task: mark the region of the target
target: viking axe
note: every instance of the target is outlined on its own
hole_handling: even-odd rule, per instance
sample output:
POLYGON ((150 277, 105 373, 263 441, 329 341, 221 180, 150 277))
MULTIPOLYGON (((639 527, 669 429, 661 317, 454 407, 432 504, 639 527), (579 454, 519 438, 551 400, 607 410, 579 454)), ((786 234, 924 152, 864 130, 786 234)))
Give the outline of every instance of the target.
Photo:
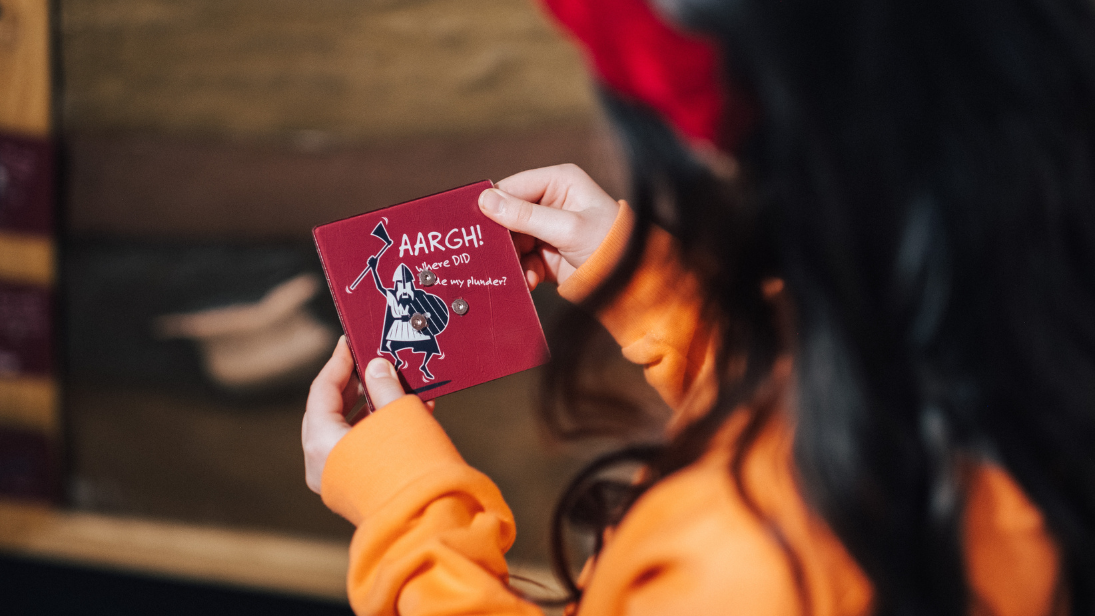
POLYGON ((364 269, 353 283, 346 288, 346 293, 352 293, 370 270, 373 268, 373 264, 378 263, 380 258, 383 254, 393 243, 389 236, 383 223, 378 223, 371 233, 371 235, 383 241, 384 245, 377 254, 369 259, 370 264, 364 269))

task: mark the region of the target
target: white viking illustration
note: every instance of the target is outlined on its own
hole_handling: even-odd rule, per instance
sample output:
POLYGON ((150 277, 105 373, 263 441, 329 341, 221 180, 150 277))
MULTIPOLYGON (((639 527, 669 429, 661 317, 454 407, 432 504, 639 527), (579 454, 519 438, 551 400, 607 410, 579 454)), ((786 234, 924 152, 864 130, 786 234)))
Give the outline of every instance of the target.
POLYGON ((387 306, 381 339, 380 352, 392 355, 397 370, 406 364, 399 356, 400 350, 407 349, 424 355, 419 369, 426 380, 434 380, 434 376, 426 366, 434 355, 442 355, 437 340, 437 335, 446 327, 449 316, 447 307, 442 299, 415 287, 413 272, 403 263, 395 271, 392 288, 385 288, 377 272, 374 257, 369 260, 376 288, 386 297, 387 306))

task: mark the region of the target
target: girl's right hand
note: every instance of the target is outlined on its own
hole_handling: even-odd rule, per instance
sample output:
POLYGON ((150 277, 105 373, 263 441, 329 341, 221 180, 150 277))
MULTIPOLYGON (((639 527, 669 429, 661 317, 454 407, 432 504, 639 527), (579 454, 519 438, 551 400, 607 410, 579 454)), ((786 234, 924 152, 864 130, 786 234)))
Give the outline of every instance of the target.
POLYGON ((620 205, 575 164, 565 164, 521 172, 498 182, 495 188, 484 191, 479 197, 479 205, 484 214, 513 232, 514 241, 530 290, 545 280, 562 283, 593 254, 608 234, 617 216, 620 205))

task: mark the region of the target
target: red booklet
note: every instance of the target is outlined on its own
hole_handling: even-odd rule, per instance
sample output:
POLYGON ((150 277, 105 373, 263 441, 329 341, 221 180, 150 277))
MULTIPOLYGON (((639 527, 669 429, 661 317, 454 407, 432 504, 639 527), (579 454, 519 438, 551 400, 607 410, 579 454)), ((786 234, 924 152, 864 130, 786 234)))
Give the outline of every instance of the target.
POLYGON ((543 364, 548 358, 547 344, 508 230, 484 216, 478 208, 479 195, 494 184, 484 181, 316 227, 313 231, 314 240, 359 373, 373 357, 383 357, 395 364, 406 389, 426 400, 543 364))

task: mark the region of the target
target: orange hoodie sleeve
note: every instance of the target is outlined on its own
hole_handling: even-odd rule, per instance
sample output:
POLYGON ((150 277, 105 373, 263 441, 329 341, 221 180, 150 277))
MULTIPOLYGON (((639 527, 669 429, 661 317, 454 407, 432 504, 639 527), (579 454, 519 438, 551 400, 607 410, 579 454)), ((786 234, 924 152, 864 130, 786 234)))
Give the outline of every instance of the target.
POLYGON ((507 587, 507 566, 503 555, 515 538, 513 516, 495 485, 488 478, 465 463, 445 433, 418 398, 408 395, 386 406, 359 422, 332 450, 324 470, 321 491, 325 504, 357 526, 350 548, 350 566, 347 579, 350 604, 357 614, 376 616, 462 615, 467 614, 514 615, 541 614, 535 606, 517 598, 507 587))
MULTIPOLYGON (((706 411, 714 401, 716 381, 714 374, 714 334, 705 323, 699 285, 694 276, 681 266, 675 239, 663 229, 653 227, 647 240, 643 259, 634 276, 622 293, 598 317, 619 344, 626 359, 643 367, 646 379, 675 412, 675 424, 706 411)), ((610 273, 625 251, 634 222, 634 215, 626 203, 622 201, 618 216, 607 238, 589 260, 559 287, 560 295, 573 302, 579 302, 590 294, 610 273)))

